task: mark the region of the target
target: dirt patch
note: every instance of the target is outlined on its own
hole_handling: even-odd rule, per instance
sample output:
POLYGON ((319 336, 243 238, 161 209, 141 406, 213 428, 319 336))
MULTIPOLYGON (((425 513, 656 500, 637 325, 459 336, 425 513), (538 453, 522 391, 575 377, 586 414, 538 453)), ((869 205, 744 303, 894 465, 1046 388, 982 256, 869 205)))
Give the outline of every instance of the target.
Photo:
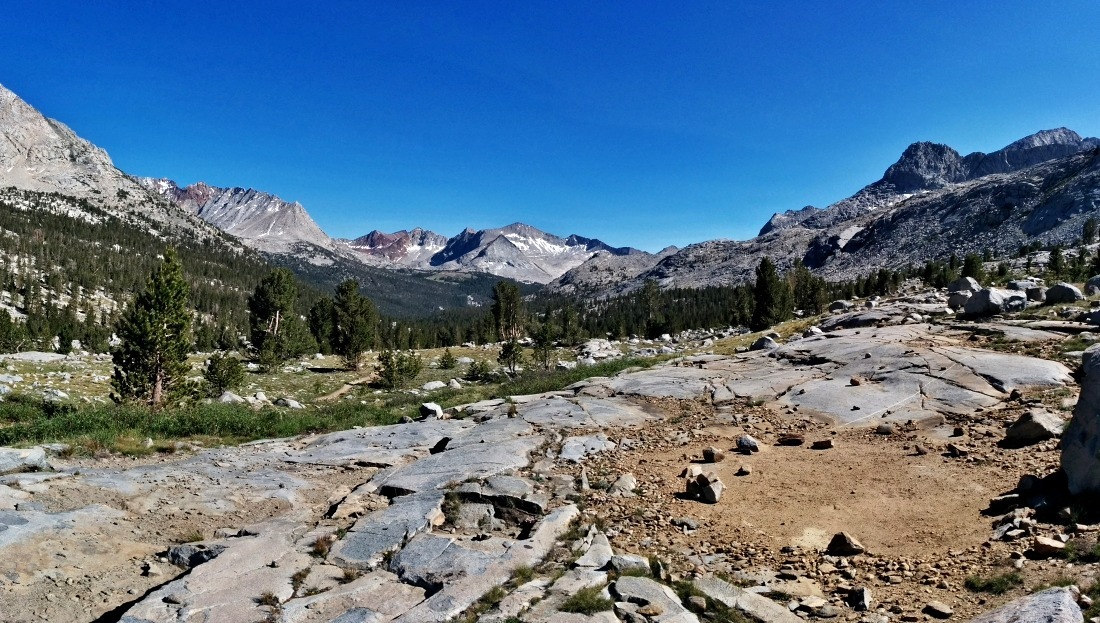
POLYGON ((1065 561, 1028 561, 1018 570, 1012 564, 1027 543, 990 543, 992 518, 984 514, 991 498, 1013 489, 1025 473, 1050 474, 1058 465, 1058 448, 1055 442, 1010 451, 996 446, 1004 421, 1014 418, 1012 411, 982 414, 948 426, 948 432, 903 430, 885 436, 865 428, 830 427, 746 402, 719 410, 700 401, 652 400, 671 415, 666 422, 629 433, 638 440, 634 450, 600 456, 586 468, 592 482, 611 482, 625 472, 638 478, 637 497, 613 497, 600 490, 589 492, 587 513, 608 528, 615 547, 666 559, 679 574, 718 573, 751 584, 783 568, 801 580, 777 584, 782 591, 796 596, 808 586, 839 603, 848 586, 869 586, 879 606, 893 613, 918 613, 930 599, 952 604, 958 615, 971 616, 1044 584, 1071 577, 1087 584, 1093 570, 1065 565, 1065 561), (699 466, 716 472, 727 487, 717 505, 685 499, 681 470, 699 460, 707 445, 726 451, 723 462, 699 466), (966 577, 1019 571, 1024 583, 1003 597, 972 593, 965 588, 966 577), (839 531, 851 533, 869 552, 843 561, 823 554, 829 540, 839 531), (737 436, 749 434, 759 442, 761 451, 745 456, 734 450, 737 436), (782 434, 801 434, 806 441, 797 447, 777 444, 782 434), (948 456, 948 443, 967 449, 966 457, 948 456), (811 450, 813 441, 832 439, 833 449, 811 450), (689 518, 698 529, 672 525, 689 518))

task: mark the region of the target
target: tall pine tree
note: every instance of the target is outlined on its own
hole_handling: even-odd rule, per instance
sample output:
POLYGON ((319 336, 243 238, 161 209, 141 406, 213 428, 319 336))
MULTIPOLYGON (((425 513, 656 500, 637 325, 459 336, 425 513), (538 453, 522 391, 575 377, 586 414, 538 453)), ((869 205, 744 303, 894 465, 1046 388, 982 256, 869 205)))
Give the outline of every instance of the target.
POLYGON ((164 254, 164 262, 155 268, 145 288, 120 318, 114 329, 122 343, 111 353, 115 367, 112 384, 117 401, 141 401, 157 409, 170 399, 177 397, 185 387, 184 378, 189 369, 186 360, 191 344, 191 315, 188 304, 189 288, 183 277, 182 267, 174 250, 169 248, 164 254))
POLYGON ((360 294, 358 281, 350 278, 339 285, 332 305, 333 313, 332 331, 334 352, 344 358, 348 369, 355 370, 361 369, 363 364, 363 352, 373 347, 379 316, 372 301, 360 294))
POLYGON ((753 331, 759 331, 791 318, 793 314, 793 303, 791 289, 786 280, 780 278, 774 263, 767 257, 763 257, 756 270, 756 280, 753 291, 755 302, 750 327, 753 331))

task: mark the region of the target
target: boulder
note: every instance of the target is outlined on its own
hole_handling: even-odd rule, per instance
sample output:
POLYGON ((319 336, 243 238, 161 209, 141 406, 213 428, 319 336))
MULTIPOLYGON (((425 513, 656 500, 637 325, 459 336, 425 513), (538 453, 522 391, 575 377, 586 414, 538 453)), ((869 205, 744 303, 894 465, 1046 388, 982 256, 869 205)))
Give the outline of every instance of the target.
POLYGON ((837 300, 830 304, 828 308, 829 312, 841 311, 845 311, 852 307, 852 303, 846 300, 837 300))
POLYGON ((1013 601, 998 609, 981 615, 971 620, 970 623, 1081 623, 1084 619, 1080 608, 1077 604, 1077 592, 1071 587, 1056 587, 1031 594, 1013 601))
POLYGON ((806 338, 823 335, 824 331, 816 326, 811 326, 803 332, 802 337, 806 338))
POLYGON ((10 448, 0 448, 0 474, 4 474, 16 472, 38 471, 51 470, 46 458, 45 450, 41 447, 35 447, 26 449, 10 448))
POLYGON ((1007 292, 994 288, 985 288, 973 294, 966 303, 963 309, 965 314, 971 316, 984 316, 998 314, 1004 312, 1007 298, 1008 298, 1007 292))
POLYGON ((829 555, 840 556, 851 556, 860 554, 866 551, 865 547, 849 534, 845 532, 838 532, 831 540, 827 547, 826 551, 829 555))
POLYGON ((702 454, 704 462, 709 463, 715 463, 723 461, 725 457, 724 453, 717 447, 710 446, 703 450, 702 454))
POLYGON ((304 407, 301 403, 296 400, 292 398, 286 397, 282 397, 276 400, 275 405, 292 409, 303 409, 304 407))
POLYGON ((244 398, 230 391, 224 391, 218 399, 218 403, 229 404, 236 404, 248 402, 244 398))
POLYGON ((750 346, 750 350, 754 351, 759 350, 771 350, 779 347, 779 344, 773 339, 767 336, 763 336, 758 339, 750 346))
POLYGON ((431 402, 427 403, 423 403, 419 408, 419 413, 424 418, 433 419, 446 419, 442 408, 437 403, 431 402))
POLYGON ((724 485, 717 474, 713 472, 699 473, 693 476, 695 470, 690 470, 689 476, 686 480, 685 485, 685 490, 688 496, 713 504, 718 502, 724 489, 724 485))
POLYGON ((1046 288, 1042 286, 1037 286, 1033 287, 1026 288, 1025 295, 1028 301, 1041 302, 1045 301, 1046 288))
POLYGON ((421 388, 424 391, 433 391, 441 389, 448 386, 446 383, 436 380, 438 381, 430 381, 424 384, 421 388))
POLYGON ((1032 409, 1021 416, 1006 430, 1005 443, 1014 446, 1020 446, 1029 445, 1061 436, 1065 422, 1061 417, 1044 409, 1032 409))
POLYGON ((747 434, 739 436, 735 443, 738 451, 744 454, 749 454, 759 451, 759 443, 751 436, 747 434))
POLYGON ((962 277, 950 283, 947 288, 949 293, 962 292, 968 292, 975 293, 983 289, 976 280, 971 277, 962 277))
POLYGON ((1093 296, 1100 293, 1100 275, 1097 275, 1090 278, 1085 285, 1085 294, 1088 296, 1093 296))
POLYGON ((1085 298, 1081 291, 1075 286, 1069 283, 1062 282, 1054 285, 1046 290, 1044 301, 1047 304, 1057 304, 1072 303, 1085 298))
POLYGON ((1068 428, 1064 432, 1061 443, 1061 466, 1067 477, 1070 492, 1076 495, 1086 493, 1100 493, 1100 344, 1095 344, 1084 351, 1082 359, 1082 373, 1081 392, 1068 428))
POLYGON ((608 489, 608 494, 612 496, 625 497, 635 497, 634 490, 638 488, 638 483, 636 478, 631 474, 627 473, 622 475, 613 482, 608 489))
POLYGON ((1015 280, 1010 280, 1005 287, 1010 290, 1026 292, 1030 288, 1042 287, 1045 283, 1041 280, 1033 279, 1019 279, 1015 280))
POLYGON ((947 306, 953 310, 958 310, 964 308, 968 301, 970 300, 972 293, 968 291, 958 292, 953 293, 947 298, 947 306))
POLYGON ((629 572, 637 573, 642 572, 649 573, 652 568, 647 558, 633 554, 620 554, 612 556, 610 563, 611 567, 620 573, 629 572))

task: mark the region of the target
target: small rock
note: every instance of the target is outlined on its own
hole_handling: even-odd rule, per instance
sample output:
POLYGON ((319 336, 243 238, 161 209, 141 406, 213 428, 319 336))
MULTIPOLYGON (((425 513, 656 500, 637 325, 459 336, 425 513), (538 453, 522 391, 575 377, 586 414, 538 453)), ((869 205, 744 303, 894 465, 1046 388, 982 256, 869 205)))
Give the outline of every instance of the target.
POLYGON ((838 532, 831 540, 826 550, 827 554, 839 556, 851 556, 860 554, 866 551, 864 547, 856 539, 846 532, 838 532))
POLYGON ((882 435, 891 435, 895 433, 895 428, 894 424, 887 422, 881 422, 876 428, 876 433, 882 435))
POLYGON ((420 415, 424 418, 432 418, 441 420, 446 419, 442 408, 437 403, 431 402, 423 403, 419 408, 420 415))
POLYGON ((707 607, 707 603, 705 597, 694 595, 688 598, 688 607, 695 612, 702 613, 706 611, 707 607))
POLYGON ((819 450, 830 449, 834 448, 834 442, 832 438, 827 439, 819 440, 813 442, 811 446, 812 449, 819 450))
POLYGON ((792 433, 788 433, 779 436, 776 442, 780 445, 787 446, 799 446, 803 444, 805 440, 804 435, 792 433))
POLYGON ((678 517, 671 520, 672 525, 690 530, 694 530, 698 529, 698 523, 695 519, 688 517, 678 517))
POLYGON ((1043 557, 1055 556, 1061 554, 1065 548, 1065 544, 1060 540, 1037 536, 1033 538, 1032 546, 1032 550, 1036 556, 1043 557))
POLYGON ((742 464, 736 473, 737 476, 749 476, 752 472, 752 467, 748 465, 742 464))
POLYGON ((938 601, 932 601, 927 603, 922 612, 935 618, 942 619, 950 618, 953 614, 953 609, 947 605, 938 601))
POLYGON ((871 607, 873 602, 870 589, 866 587, 859 587, 851 590, 848 596, 847 603, 854 609, 858 611, 868 611, 871 607))
POLYGON ((724 453, 718 448, 712 446, 704 449, 702 453, 704 461, 708 463, 715 463, 723 461, 725 457, 724 453))
POLYGON ((738 451, 746 454, 750 454, 759 451, 759 443, 751 436, 746 434, 739 437, 736 442, 736 447, 738 451))

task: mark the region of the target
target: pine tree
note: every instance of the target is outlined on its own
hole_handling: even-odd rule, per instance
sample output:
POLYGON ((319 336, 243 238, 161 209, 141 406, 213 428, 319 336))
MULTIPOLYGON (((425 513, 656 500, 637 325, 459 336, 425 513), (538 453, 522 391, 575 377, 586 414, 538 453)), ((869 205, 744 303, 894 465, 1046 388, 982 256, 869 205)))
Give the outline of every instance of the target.
POLYGON ((984 282, 986 278, 983 261, 981 257, 974 253, 970 253, 965 256, 961 274, 960 277, 971 277, 980 284, 984 282))
POLYGON ((522 303, 518 286, 512 282, 500 281, 494 286, 491 310, 497 333, 498 338, 503 341, 512 341, 519 338, 521 331, 522 303))
POLYGON ((284 334, 282 330, 285 323, 285 318, 295 304, 298 295, 297 286, 293 273, 284 267, 273 270, 265 276, 248 300, 251 342, 261 366, 268 369, 289 357, 283 338, 284 334))
POLYGON ((145 288, 123 314, 114 329, 121 342, 112 354, 114 365, 112 387, 116 393, 113 397, 120 401, 140 401, 157 408, 169 400, 178 397, 185 388, 184 376, 189 370, 186 359, 191 346, 191 314, 188 306, 189 288, 183 277, 182 267, 174 250, 169 248, 164 254, 164 262, 154 270, 145 288))
POLYGON ((333 353, 334 327, 334 312, 332 299, 328 297, 322 297, 316 301, 310 309, 308 315, 308 323, 310 331, 318 345, 320 352, 327 355, 333 353))
POLYGON ((750 328, 757 331, 770 327, 792 317, 793 313, 793 304, 791 290, 786 280, 780 278, 773 262, 767 257, 763 257, 756 270, 756 281, 753 291, 755 302, 750 328))
POLYGON ((358 280, 350 279, 343 282, 338 286, 333 304, 333 351, 344 358, 348 369, 357 370, 362 368, 364 351, 373 347, 375 339, 375 328, 378 323, 378 314, 372 301, 360 294, 358 280))
POLYGON ((537 327, 531 332, 533 352, 535 362, 546 371, 550 371, 554 350, 554 346, 557 336, 557 329, 547 317, 546 321, 537 327))
POLYGON ((508 369, 509 373, 515 374, 518 367, 523 363, 523 354, 522 347, 515 339, 507 341, 503 344, 497 360, 501 365, 508 369))

